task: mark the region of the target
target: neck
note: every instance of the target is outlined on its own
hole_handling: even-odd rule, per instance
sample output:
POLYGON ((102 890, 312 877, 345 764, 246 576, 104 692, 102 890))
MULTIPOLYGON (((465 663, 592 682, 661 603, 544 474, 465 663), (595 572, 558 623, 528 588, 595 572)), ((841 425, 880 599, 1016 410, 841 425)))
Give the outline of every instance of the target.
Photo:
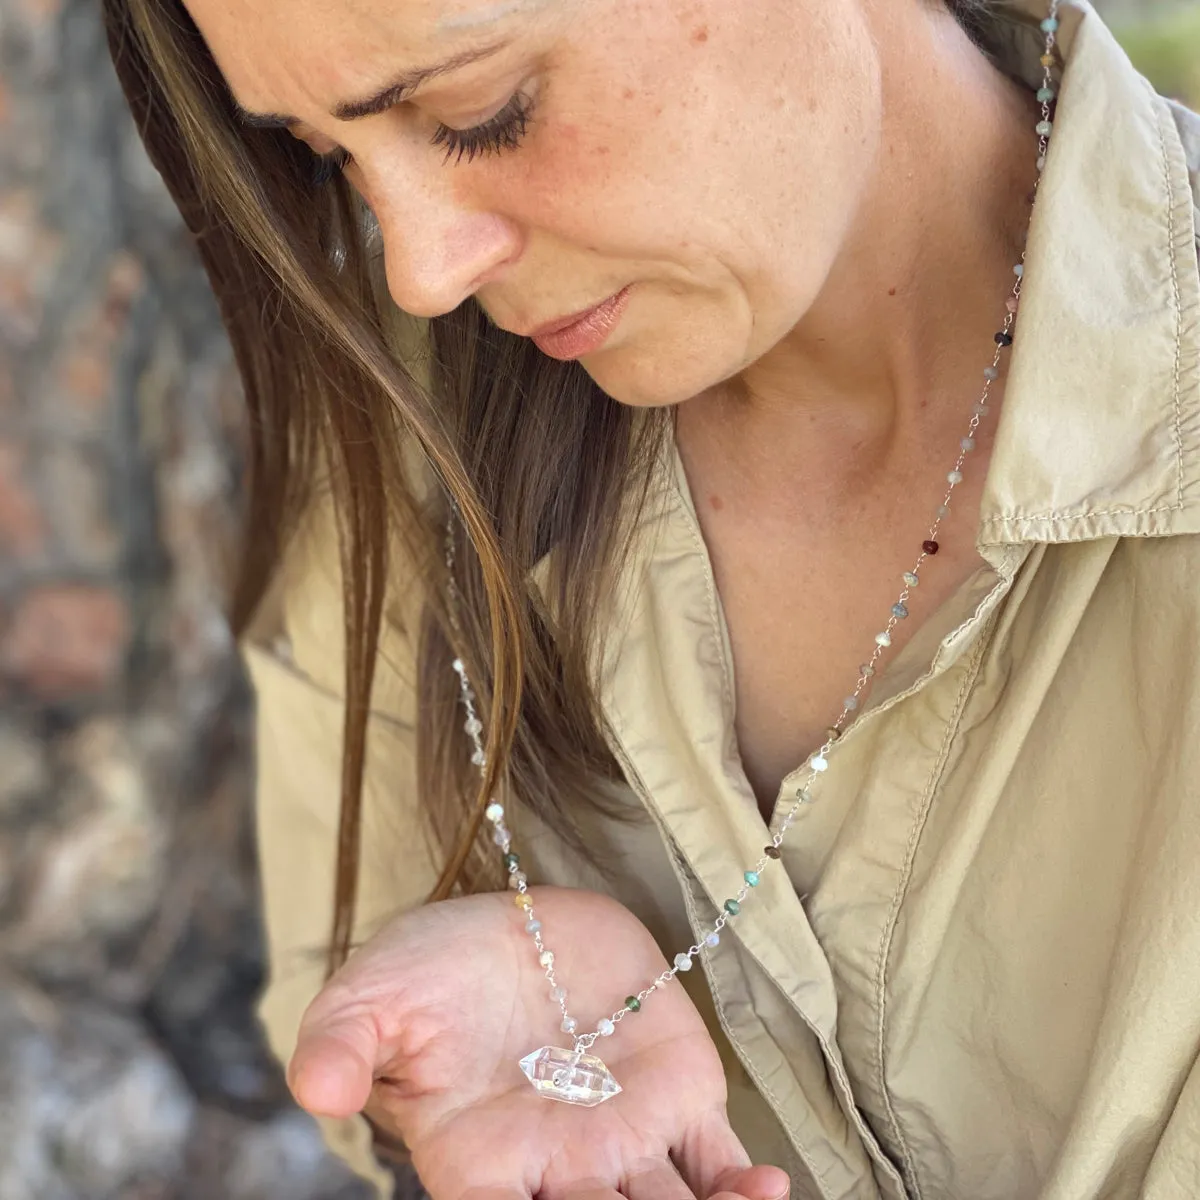
POLYGON ((752 487, 775 488, 801 464, 824 473, 826 485, 838 490, 868 475, 877 481, 894 463, 906 471, 923 439, 964 415, 994 349, 993 334, 1001 327, 1029 217, 1028 197, 1036 177, 1035 102, 1025 89, 996 70, 948 15, 915 22, 908 16, 878 32, 879 44, 889 48, 881 73, 883 118, 876 165, 842 250, 813 305, 786 338, 742 374, 678 409, 680 440, 720 443, 722 458, 752 487))

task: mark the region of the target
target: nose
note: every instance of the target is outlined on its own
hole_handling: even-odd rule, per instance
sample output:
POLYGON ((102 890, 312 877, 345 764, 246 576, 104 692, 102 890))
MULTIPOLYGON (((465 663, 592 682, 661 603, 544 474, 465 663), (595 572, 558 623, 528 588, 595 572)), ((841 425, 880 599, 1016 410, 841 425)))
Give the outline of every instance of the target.
POLYGON ((499 214, 474 205, 445 186, 415 183, 410 176, 406 183, 372 198, 382 239, 389 293, 399 308, 417 317, 434 317, 451 311, 520 256, 521 234, 514 222, 499 214))

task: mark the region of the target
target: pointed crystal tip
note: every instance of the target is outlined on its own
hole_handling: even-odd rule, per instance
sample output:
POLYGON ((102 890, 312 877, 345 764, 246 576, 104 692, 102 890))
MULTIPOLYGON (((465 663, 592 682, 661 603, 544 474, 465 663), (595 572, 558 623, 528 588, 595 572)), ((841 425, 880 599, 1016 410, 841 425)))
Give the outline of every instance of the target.
POLYGON ((552 1046, 545 1046, 524 1057, 519 1064, 520 1068, 541 1096, 563 1102, 589 1107, 597 1105, 617 1094, 622 1090, 599 1057, 583 1054, 573 1066, 574 1051, 552 1046))

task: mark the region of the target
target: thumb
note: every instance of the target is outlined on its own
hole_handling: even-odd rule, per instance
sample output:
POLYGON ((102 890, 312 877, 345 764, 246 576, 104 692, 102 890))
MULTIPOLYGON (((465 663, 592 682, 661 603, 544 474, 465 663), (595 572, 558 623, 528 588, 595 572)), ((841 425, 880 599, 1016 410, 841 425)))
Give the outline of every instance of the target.
POLYGON ((360 1016, 342 1014, 322 1021, 302 1024, 296 1048, 287 1068, 288 1084, 298 1104, 315 1116, 346 1117, 361 1111, 368 1101, 374 1081, 374 1066, 379 1048, 379 1040, 373 1022, 360 1016))
POLYGON ((753 1166, 728 1170, 718 1175, 713 1191, 707 1200, 727 1200, 729 1193, 745 1200, 786 1200, 790 1190, 790 1180, 786 1172, 774 1166, 753 1166))

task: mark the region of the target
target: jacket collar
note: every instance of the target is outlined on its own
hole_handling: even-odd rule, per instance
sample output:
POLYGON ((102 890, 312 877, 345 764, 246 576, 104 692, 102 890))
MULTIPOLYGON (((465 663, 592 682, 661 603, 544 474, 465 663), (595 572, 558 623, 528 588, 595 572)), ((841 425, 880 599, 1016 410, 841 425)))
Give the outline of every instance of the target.
MULTIPOLYGON (((1059 43, 1065 63, 1052 136, 1026 246, 1026 266, 1004 401, 982 502, 979 548, 1023 542, 1065 542, 1112 536, 1147 536, 1200 532, 1200 281, 1196 253, 1196 221, 1185 147, 1170 108, 1138 74, 1087 0, 1067 0, 1060 9, 1059 43)), ((1016 0, 1001 66, 1033 83, 1039 78, 1041 4, 1016 0)), ((1197 120, 1180 110, 1180 121, 1197 120)))

